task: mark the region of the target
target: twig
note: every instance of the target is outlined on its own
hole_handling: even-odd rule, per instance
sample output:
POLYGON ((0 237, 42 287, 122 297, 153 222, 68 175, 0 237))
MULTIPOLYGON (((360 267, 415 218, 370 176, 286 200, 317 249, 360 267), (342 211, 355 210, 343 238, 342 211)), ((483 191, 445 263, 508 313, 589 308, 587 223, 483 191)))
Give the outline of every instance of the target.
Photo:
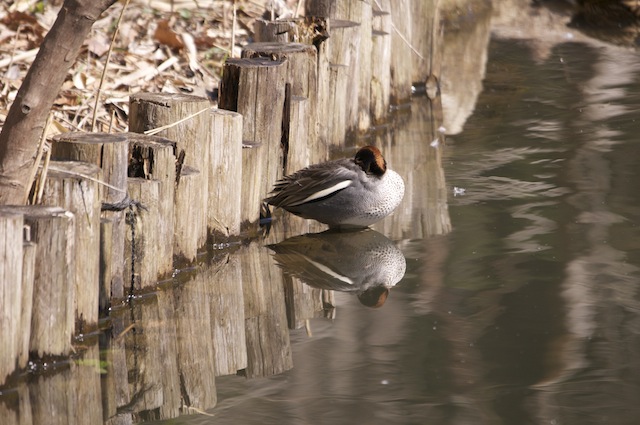
POLYGON ((51 149, 47 149, 45 157, 42 172, 41 171, 38 187, 36 202, 35 204, 37 205, 41 204, 43 195, 45 182, 47 177, 49 166, 51 155, 51 149))
POLYGON ((110 44, 105 63, 101 76, 100 82, 98 88, 95 101, 93 114, 91 127, 90 131, 93 132, 94 131, 97 119, 97 112, 99 103, 106 74, 110 60, 113 48, 119 29, 122 18, 126 9, 129 4, 130 0, 126 0, 125 4, 123 6, 115 27, 113 36, 110 44))
POLYGON ((295 18, 297 19, 300 15, 300 11, 302 0, 298 0, 297 3, 295 12, 294 17, 295 18))
POLYGON ((126 193, 126 190, 116 187, 107 183, 103 181, 84 174, 82 173, 74 172, 64 168, 60 168, 55 166, 49 166, 48 168, 52 170, 66 173, 70 175, 84 178, 88 180, 93 181, 108 188, 116 191, 122 193, 126 193))
POLYGON ((198 115, 202 113, 210 110, 210 108, 203 108, 203 109, 197 112, 179 120, 174 122, 157 128, 144 131, 145 136, 146 135, 154 135, 166 129, 171 128, 198 115))
MULTIPOLYGON (((397 28, 391 20, 391 25, 393 29, 398 35, 401 39, 419 58, 423 60, 426 59, 420 53, 407 39, 397 28)), ((382 10, 382 8, 378 0, 374 0, 375 3, 377 7, 381 10, 382 10)))
POLYGON ((31 50, 17 54, 8 58, 0 60, 0 68, 4 68, 12 64, 35 58, 40 48, 36 48, 31 50))
MULTIPOLYGON (((46 136, 47 132, 52 120, 51 110, 46 122, 41 136, 39 145, 34 164, 30 172, 30 176, 29 183, 25 188, 25 194, 23 199, 26 201, 29 195, 32 186, 35 180, 37 172, 43 153, 46 140, 46 136)), ((35 198, 36 192, 34 192, 34 197, 32 200, 32 204, 35 203, 35 198)))

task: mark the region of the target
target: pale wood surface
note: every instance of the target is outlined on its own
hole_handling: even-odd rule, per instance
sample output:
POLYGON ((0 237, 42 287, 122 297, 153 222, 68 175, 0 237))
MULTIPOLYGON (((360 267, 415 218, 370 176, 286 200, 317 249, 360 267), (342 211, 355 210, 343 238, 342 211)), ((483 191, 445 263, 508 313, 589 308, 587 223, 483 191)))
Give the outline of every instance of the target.
POLYGON ((242 156, 243 181, 242 192, 241 219, 244 226, 258 222, 261 202, 271 189, 274 182, 282 175, 283 153, 281 144, 282 136, 282 124, 285 95, 286 70, 285 61, 265 58, 244 58, 240 59, 231 59, 226 62, 220 88, 219 108, 237 112, 243 114, 243 141, 252 148, 243 149, 242 156))
POLYGON ((159 223, 163 220, 159 214, 159 209, 161 193, 161 182, 157 180, 149 180, 141 178, 129 178, 128 183, 130 197, 141 204, 141 207, 136 207, 128 213, 128 225, 125 237, 125 275, 131 277, 134 291, 155 286, 158 276, 158 264, 164 253, 160 241, 159 223))
MULTIPOLYGON (((169 127, 161 131, 157 135, 176 142, 177 146, 176 154, 179 159, 184 150, 184 157, 183 166, 191 167, 199 172, 194 186, 198 189, 192 191, 193 196, 188 202, 195 204, 195 209, 206 211, 208 195, 208 165, 210 133, 210 104, 208 99, 196 96, 181 94, 151 93, 138 93, 130 97, 130 131, 139 133, 169 125, 169 127)), ((199 248, 206 243, 207 235, 207 213, 192 218, 192 220, 199 219, 200 223, 194 223, 198 230, 196 243, 199 248)))
POLYGON ((207 213, 207 222, 208 232, 215 244, 221 236, 226 239, 232 236, 238 236, 240 232, 241 218, 242 178, 242 146, 243 116, 235 112, 219 109, 211 109, 211 144, 209 150, 208 174, 209 182, 209 191, 207 213))
MULTIPOLYGON (((102 203, 114 204, 124 201, 127 195, 127 173, 129 144, 126 135, 121 134, 70 132, 56 136, 52 145, 52 159, 57 160, 85 162, 96 165, 102 169, 102 178, 107 185, 102 192, 103 197, 102 203)), ((109 244, 111 252, 101 259, 110 261, 109 265, 103 269, 110 271, 109 275, 102 271, 101 292, 109 295, 110 298, 121 299, 125 298, 124 283, 124 238, 125 232, 124 213, 120 211, 103 211, 102 217, 112 220, 111 234, 103 234, 102 244, 109 244)))
POLYGON ((76 332, 81 333, 97 327, 100 278, 100 222, 102 193, 104 189, 98 182, 102 180, 102 171, 97 165, 85 162, 67 161, 51 161, 43 193, 42 204, 61 207, 75 214, 75 247, 76 251, 75 290, 76 295, 75 312, 76 332))
POLYGON ((0 385, 4 382, 6 377, 13 372, 21 349, 21 333, 30 331, 22 326, 21 319, 21 307, 23 292, 23 283, 22 279, 23 269, 23 218, 21 214, 16 212, 0 212, 0 283, 0 326, 3 336, 0 346, 0 385))
POLYGON ((164 278, 170 276, 174 270, 173 262, 175 201, 176 183, 176 143, 164 138, 136 133, 128 133, 130 144, 129 177, 159 180, 159 195, 157 200, 158 218, 155 224, 155 231, 157 235, 157 258, 158 278, 164 278))

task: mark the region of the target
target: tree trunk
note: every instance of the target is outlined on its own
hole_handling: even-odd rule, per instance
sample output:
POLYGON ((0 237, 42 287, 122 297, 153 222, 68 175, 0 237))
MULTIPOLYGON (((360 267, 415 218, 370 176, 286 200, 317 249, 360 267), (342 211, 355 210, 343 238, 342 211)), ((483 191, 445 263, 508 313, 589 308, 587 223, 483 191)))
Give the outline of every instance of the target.
POLYGON ((65 0, 55 23, 44 40, 36 57, 25 78, 11 107, 0 136, 0 204, 24 204, 29 190, 28 185, 39 142, 47 116, 64 80, 93 24, 116 0, 65 0))

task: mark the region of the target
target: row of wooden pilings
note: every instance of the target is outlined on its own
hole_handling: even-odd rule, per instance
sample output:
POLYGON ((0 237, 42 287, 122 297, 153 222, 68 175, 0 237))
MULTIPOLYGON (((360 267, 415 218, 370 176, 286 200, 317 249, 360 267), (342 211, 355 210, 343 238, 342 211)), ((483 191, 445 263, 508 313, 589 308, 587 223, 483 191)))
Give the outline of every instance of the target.
POLYGON ((262 200, 276 179, 306 165, 327 159, 332 148, 343 147, 346 134, 360 132, 385 121, 390 106, 410 99, 413 81, 437 81, 439 62, 433 38, 439 34, 435 5, 420 0, 396 2, 384 1, 308 2, 306 19, 256 23, 256 43, 245 46, 242 58, 227 60, 219 90, 218 108, 212 108, 209 99, 179 94, 137 94, 130 97, 129 134, 69 133, 56 137, 51 146, 51 161, 45 161, 35 194, 40 203, 32 206, 0 206, 0 281, 0 327, 3 333, 0 348, 0 386, 11 373, 25 368, 29 359, 70 355, 74 336, 96 328, 100 312, 134 292, 154 287, 159 279, 172 277, 176 258, 191 262, 207 243, 220 242, 255 231, 262 200))

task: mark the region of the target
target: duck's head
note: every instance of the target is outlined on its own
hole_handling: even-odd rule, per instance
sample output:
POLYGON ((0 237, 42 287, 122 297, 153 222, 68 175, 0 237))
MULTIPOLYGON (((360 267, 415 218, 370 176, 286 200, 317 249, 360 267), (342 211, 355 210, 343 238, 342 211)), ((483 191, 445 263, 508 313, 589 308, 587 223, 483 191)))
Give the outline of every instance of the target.
POLYGON ((387 171, 387 164, 379 149, 373 146, 366 146, 360 149, 359 149, 355 156, 354 160, 357 165, 361 167, 366 174, 373 175, 380 177, 387 171))

